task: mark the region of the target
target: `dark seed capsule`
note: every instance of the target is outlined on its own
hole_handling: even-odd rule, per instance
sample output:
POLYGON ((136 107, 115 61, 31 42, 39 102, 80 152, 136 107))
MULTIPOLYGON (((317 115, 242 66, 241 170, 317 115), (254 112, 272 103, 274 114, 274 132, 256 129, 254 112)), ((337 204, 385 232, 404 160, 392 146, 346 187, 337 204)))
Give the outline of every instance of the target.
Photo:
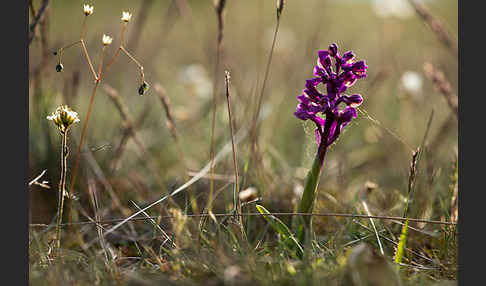
POLYGON ((55 51, 54 50, 53 55, 57 55, 57 51, 55 51))
POLYGON ((144 81, 140 87, 139 87, 138 91, 139 95, 144 95, 145 92, 149 89, 149 85, 145 82, 144 81))
POLYGON ((61 72, 63 69, 63 65, 62 64, 58 64, 57 66, 56 64, 56 70, 57 72, 61 72))

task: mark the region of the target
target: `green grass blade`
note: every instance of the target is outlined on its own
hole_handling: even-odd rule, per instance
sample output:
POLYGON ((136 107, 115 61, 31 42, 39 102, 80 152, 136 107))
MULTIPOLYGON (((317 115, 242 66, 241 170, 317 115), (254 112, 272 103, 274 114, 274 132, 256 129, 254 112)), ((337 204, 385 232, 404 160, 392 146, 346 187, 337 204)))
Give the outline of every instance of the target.
POLYGON ((406 241, 407 237, 408 229, 408 222, 409 224, 408 218, 403 225, 399 241, 395 255, 394 260, 394 261, 397 265, 399 268, 399 265, 402 261, 405 248, 406 241))
POLYGON ((303 249, 290 230, 285 223, 284 223, 279 219, 273 215, 270 214, 270 212, 260 205, 256 205, 257 210, 262 214, 264 218, 270 225, 273 229, 281 235, 284 240, 288 241, 299 251, 299 255, 303 254, 303 249))

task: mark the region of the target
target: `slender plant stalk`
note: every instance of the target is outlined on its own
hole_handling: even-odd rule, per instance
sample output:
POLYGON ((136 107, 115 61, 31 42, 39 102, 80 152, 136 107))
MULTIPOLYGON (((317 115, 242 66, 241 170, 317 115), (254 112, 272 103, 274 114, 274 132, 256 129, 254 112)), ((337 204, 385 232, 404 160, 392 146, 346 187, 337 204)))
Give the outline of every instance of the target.
MULTIPOLYGON (((81 42, 85 56, 89 64, 91 70, 95 79, 95 85, 92 92, 90 99, 86 116, 84 121, 80 139, 77 150, 77 154, 69 191, 71 192, 74 190, 74 186, 76 181, 78 171, 81 152, 84 141, 89 120, 93 106, 97 90, 104 77, 107 73, 110 67, 114 62, 119 53, 123 50, 131 60, 135 62, 139 68, 143 82, 144 78, 143 67, 138 61, 125 50, 123 46, 124 40, 124 36, 128 22, 124 22, 122 26, 120 44, 118 48, 107 64, 103 70, 102 64, 102 60, 103 52, 102 52, 99 65, 99 72, 97 75, 91 61, 83 39, 85 31, 86 17, 84 17, 80 40, 72 44, 73 45, 79 42, 81 42)), ((70 200, 69 213, 69 223, 72 218, 72 214, 71 210, 72 206, 72 200, 70 200)), ((63 48, 60 51, 60 58, 61 58, 63 48)))
MULTIPOLYGON (((409 202, 414 192, 417 173, 418 163, 420 159, 424 149, 425 144, 430 128, 434 115, 434 111, 432 110, 421 145, 412 155, 412 159, 410 167, 410 173, 409 177, 408 186, 407 199, 404 211, 403 217, 407 218, 409 209, 409 202)), ((401 233, 395 254, 394 261, 397 265, 398 270, 402 260, 407 238, 408 231, 409 219, 408 218, 402 226, 401 233)))
POLYGON ((252 125, 252 135, 253 143, 252 148, 253 148, 252 152, 254 152, 256 147, 258 150, 258 139, 257 124, 260 113, 261 107, 263 101, 264 93, 269 73, 276 41, 279 28, 280 24, 281 14, 283 10, 284 6, 284 0, 278 0, 277 3, 277 11, 276 9, 277 20, 272 43, 265 71, 264 78, 260 95, 258 101, 257 109, 256 110, 252 125))
MULTIPOLYGON (((71 182, 69 190, 70 194, 74 191, 74 187, 76 180, 78 171, 82 145, 83 145, 87 127, 93 105, 94 99, 95 98, 97 89, 100 83, 100 81, 96 81, 91 95, 87 113, 84 121, 80 139, 77 150, 75 165, 73 170, 71 182)), ((72 218, 72 201, 74 200, 69 200, 69 222, 71 222, 72 218)), ((69 226, 68 229, 67 233, 69 233, 69 226)))
POLYGON ((61 159, 61 176, 59 184, 58 205, 58 210, 57 229, 57 233, 56 242, 57 248, 59 251, 61 244, 61 226, 63 214, 65 188, 65 186, 67 171, 67 159, 69 151, 68 152, 67 141, 68 130, 62 133, 61 159))
MULTIPOLYGON (((312 166, 307 175, 305 180, 305 184, 303 193, 298 209, 298 213, 312 213, 315 202, 315 199, 320 176, 322 172, 322 168, 327 150, 327 146, 323 143, 324 144, 320 144, 318 151, 314 159, 312 166)), ((297 230, 297 239, 300 244, 304 244, 306 229, 310 236, 311 230, 312 216, 305 216, 300 218, 297 230)), ((321 140, 325 140, 324 138, 321 140)))
MULTIPOLYGON (((382 255, 385 255, 381 241, 379 237, 379 234, 374 223, 373 219, 371 218, 370 217, 370 222, 375 233, 377 240, 378 246, 379 244, 380 251, 382 255)), ((367 205, 366 201, 363 198, 362 203, 362 204, 367 214, 371 216, 371 214, 367 205)))
POLYGON ((224 9, 225 1, 220 1, 216 7, 218 23, 218 32, 216 50, 216 60, 214 68, 213 91, 213 95, 212 102, 213 100, 212 113, 211 133, 210 146, 210 189, 207 208, 210 213, 212 209, 211 205, 214 189, 214 182, 213 178, 214 172, 214 148, 215 126, 216 117, 217 101, 217 80, 219 72, 219 64, 222 51, 222 46, 224 23, 223 13, 224 9))
MULTIPOLYGON (((229 71, 225 71, 225 78, 226 92, 227 106, 229 121, 230 133, 232 145, 233 161, 234 166, 235 180, 233 192, 233 198, 234 212, 235 216, 241 213, 241 203, 239 197, 239 189, 238 170, 238 166, 236 156, 236 152, 234 140, 233 127, 233 123, 231 111, 230 96, 229 86, 230 82, 230 75, 229 71)), ((242 216, 238 216, 234 219, 238 219, 242 235, 244 235, 244 229, 243 225, 242 216)))
MULTIPOLYGON (((258 134, 257 125, 260 114, 261 107, 263 100, 264 93, 273 55, 274 48, 276 43, 277 34, 279 29, 280 21, 281 14, 284 6, 284 1, 277 1, 277 20, 276 27, 274 33, 272 44, 269 55, 265 70, 265 72, 261 90, 260 95, 258 98, 258 102, 255 113, 253 118, 251 130, 251 154, 254 154, 256 156, 256 160, 257 164, 259 160, 258 155, 258 134)), ((250 165, 251 162, 251 156, 248 161, 250 165)))

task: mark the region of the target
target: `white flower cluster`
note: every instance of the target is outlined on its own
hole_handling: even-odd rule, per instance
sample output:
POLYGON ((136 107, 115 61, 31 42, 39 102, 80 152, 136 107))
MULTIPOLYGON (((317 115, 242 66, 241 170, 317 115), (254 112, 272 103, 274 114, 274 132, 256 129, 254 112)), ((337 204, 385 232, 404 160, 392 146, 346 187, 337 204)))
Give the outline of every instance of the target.
POLYGON ((80 121, 77 112, 74 111, 66 105, 61 105, 51 115, 47 116, 47 120, 49 120, 53 121, 62 133, 66 132, 71 126, 73 124, 80 121))

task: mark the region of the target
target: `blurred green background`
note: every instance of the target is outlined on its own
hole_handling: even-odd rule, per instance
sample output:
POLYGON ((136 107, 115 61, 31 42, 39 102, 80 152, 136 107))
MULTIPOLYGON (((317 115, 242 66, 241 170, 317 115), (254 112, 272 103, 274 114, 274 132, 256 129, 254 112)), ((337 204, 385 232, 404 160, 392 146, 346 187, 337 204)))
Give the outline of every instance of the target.
MULTIPOLYGON (((369 198, 372 214, 402 215, 412 151, 421 144, 432 109, 434 113, 425 154, 420 164, 418 182, 410 216, 441 220, 449 211, 450 180, 457 151, 457 120, 444 98, 424 73, 423 64, 428 61, 443 71, 457 95, 458 77, 458 60, 405 1, 354 1, 288 0, 283 12, 265 94, 260 134, 261 165, 249 169, 242 188, 256 187, 268 210, 292 211, 298 191, 316 150, 312 124, 298 120, 293 114, 306 80, 311 77, 318 51, 335 42, 341 52, 351 50, 368 64, 368 77, 357 82, 348 92, 363 94, 364 101, 359 114, 328 153, 319 189, 317 212, 335 211, 346 212, 359 207, 358 199, 367 180, 379 185, 369 198)), ((197 172, 209 161, 212 87, 216 54, 217 21, 212 1, 86 1, 96 7, 87 22, 86 44, 93 64, 97 67, 103 33, 113 36, 113 44, 106 50, 109 56, 116 50, 120 37, 122 11, 130 11, 133 15, 126 34, 128 50, 143 64, 147 82, 152 86, 145 96, 138 96, 139 72, 134 63, 121 53, 98 91, 85 142, 108 181, 125 206, 131 209, 130 198, 143 206, 181 185, 188 177, 182 157, 169 131, 164 110, 153 87, 158 83, 165 87, 180 138, 184 158, 190 170, 197 172), (146 159, 140 157, 136 144, 129 139, 118 170, 111 173, 110 168, 124 130, 122 118, 103 88, 103 84, 108 84, 117 90, 133 119, 147 116, 137 130, 151 161, 156 166, 159 179, 147 168, 146 159)), ((46 168, 50 189, 33 186, 30 191, 31 223, 48 223, 55 214, 57 185, 59 180, 60 137, 55 127, 45 119, 60 104, 68 104, 79 113, 81 122, 71 130, 68 183, 76 155, 75 138, 79 138, 94 82, 80 45, 65 51, 63 59, 64 71, 56 74, 57 57, 51 52, 80 38, 83 1, 51 1, 48 13, 45 42, 35 38, 29 49, 30 74, 29 115, 29 174, 32 179, 46 168)), ((231 72, 232 111, 236 130, 250 125, 262 81, 276 23, 275 0, 226 1, 222 65, 231 72)), ((456 39, 458 32, 458 4, 455 0, 422 1, 432 14, 440 20, 450 34, 456 39)), ((218 77, 217 95, 220 99, 217 112, 215 148, 216 153, 230 140, 227 113, 223 90, 224 74, 221 67, 218 77)), ((86 181, 93 177, 84 152, 75 191, 81 205, 90 208, 86 181)), ((244 166, 251 155, 248 137, 238 147, 239 170, 243 178, 244 166)), ((202 179, 191 189, 202 207, 208 194, 208 179, 202 179)), ((232 159, 229 154, 215 168, 215 173, 233 176, 232 159)), ((232 202, 231 185, 218 199, 218 208, 228 210, 232 202)), ((325 222, 324 232, 330 232, 340 227, 338 218, 316 222, 316 233, 325 222)), ((98 180, 102 206, 111 207, 110 197, 98 180)), ((114 209, 105 217, 120 217, 114 209)), ((217 181, 216 189, 226 182, 217 181)))

